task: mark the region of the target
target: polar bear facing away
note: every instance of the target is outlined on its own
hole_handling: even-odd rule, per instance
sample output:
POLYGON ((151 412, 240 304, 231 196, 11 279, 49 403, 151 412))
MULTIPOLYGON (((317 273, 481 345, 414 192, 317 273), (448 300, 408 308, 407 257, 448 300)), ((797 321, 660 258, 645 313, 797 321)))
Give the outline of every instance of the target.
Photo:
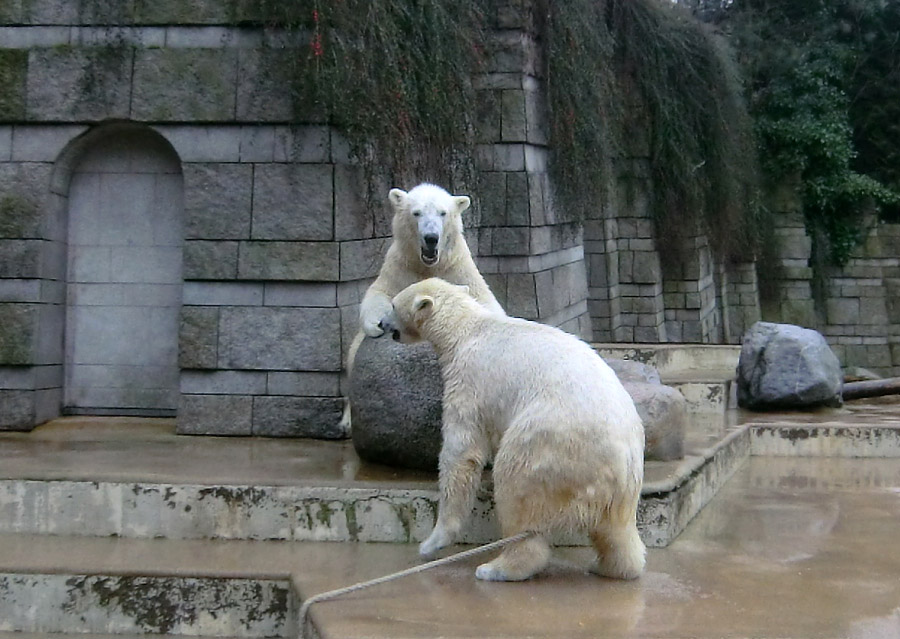
POLYGON ((584 342, 556 328, 490 313, 462 288, 437 279, 428 279, 408 287, 393 298, 392 312, 381 323, 399 342, 431 341, 440 361, 444 384, 439 514, 433 532, 419 547, 425 557, 455 541, 472 511, 483 468, 493 458, 494 498, 503 537, 529 530, 537 534, 507 547, 495 560, 477 567, 476 578, 488 580, 525 580, 542 570, 550 560, 549 534, 559 530, 587 531, 598 554, 597 573, 626 580, 638 577, 645 564, 645 549, 636 526, 636 512, 643 476, 643 426, 630 397, 610 367, 584 342))
MULTIPOLYGON (((367 290, 360 305, 360 329, 348 350, 347 369, 351 373, 354 358, 364 336, 377 337, 384 333, 378 322, 391 310, 391 298, 408 285, 430 277, 438 277, 455 284, 468 286, 472 296, 489 311, 503 315, 503 310, 478 270, 463 235, 462 213, 470 207, 470 198, 466 196, 453 196, 440 187, 424 182, 408 192, 395 188, 388 193, 394 213, 392 223, 393 239, 377 278, 367 290)), ((342 425, 346 433, 350 428, 349 403, 345 408, 342 425)))

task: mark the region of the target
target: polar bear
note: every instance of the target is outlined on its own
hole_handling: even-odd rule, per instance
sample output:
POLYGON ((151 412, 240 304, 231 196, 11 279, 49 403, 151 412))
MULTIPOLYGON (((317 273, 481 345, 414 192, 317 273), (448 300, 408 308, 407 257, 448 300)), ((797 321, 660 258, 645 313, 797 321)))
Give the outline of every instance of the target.
MULTIPOLYGON (((470 207, 469 196, 454 196, 438 186, 424 182, 407 192, 395 187, 388 194, 394 213, 392 223, 393 240, 377 278, 366 291, 360 307, 360 328, 348 351, 346 371, 351 374, 356 353, 365 336, 377 337, 384 333, 378 322, 391 310, 391 298, 408 285, 430 277, 438 277, 455 284, 468 286, 472 296, 490 312, 501 315, 505 314, 475 264, 463 234, 462 213, 470 207)), ((349 402, 346 402, 341 424, 343 431, 349 433, 351 425, 349 402)))
POLYGON ((489 312, 462 288, 434 278, 412 284, 393 298, 391 313, 382 320, 382 328, 402 342, 431 341, 440 361, 444 383, 442 437, 439 467, 440 502, 437 522, 431 535, 420 545, 420 554, 427 557, 456 539, 471 513, 485 463, 493 457, 494 499, 503 536, 529 531, 535 534, 506 548, 496 559, 477 568, 476 577, 483 580, 510 581, 526 579, 541 571, 550 560, 549 536, 556 531, 587 531, 599 556, 595 571, 605 576, 627 579, 637 578, 645 565, 645 549, 636 526, 636 513, 643 477, 644 430, 634 404, 614 372, 585 342, 557 328, 489 312))

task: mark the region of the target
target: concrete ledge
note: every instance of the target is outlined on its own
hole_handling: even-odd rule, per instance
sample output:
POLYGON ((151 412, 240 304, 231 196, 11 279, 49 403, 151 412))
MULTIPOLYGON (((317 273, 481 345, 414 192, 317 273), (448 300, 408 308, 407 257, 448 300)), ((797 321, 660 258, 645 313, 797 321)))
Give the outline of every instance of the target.
POLYGON ((827 423, 811 425, 800 425, 792 423, 750 425, 751 454, 756 455, 783 456, 857 458, 900 458, 900 425, 859 426, 836 423, 827 423))
POLYGON ((298 604, 289 580, 233 579, 218 577, 149 576, 96 574, 33 574, 18 572, 4 572, 0 577, 0 631, 47 633, 122 633, 190 636, 269 637, 296 637, 298 604))

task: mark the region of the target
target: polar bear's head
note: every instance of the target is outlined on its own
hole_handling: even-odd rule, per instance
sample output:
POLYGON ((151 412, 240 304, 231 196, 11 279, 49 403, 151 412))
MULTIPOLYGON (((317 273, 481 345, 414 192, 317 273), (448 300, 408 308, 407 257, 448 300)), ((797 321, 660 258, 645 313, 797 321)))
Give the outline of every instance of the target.
POLYGON ((393 298, 391 315, 381 322, 386 332, 391 333, 394 340, 403 343, 414 343, 429 338, 429 334, 435 331, 435 321, 451 327, 456 323, 447 314, 472 312, 477 313, 486 312, 470 295, 468 286, 452 284, 438 278, 430 278, 415 283, 405 288, 393 298), (442 320, 435 320, 436 313, 444 316, 442 320))
POLYGON ((393 226, 393 233, 395 241, 403 243, 407 250, 416 252, 422 263, 430 268, 437 265, 444 255, 449 254, 457 242, 462 241, 462 228, 461 215, 470 205, 470 198, 466 196, 453 196, 443 189, 432 184, 422 183, 408 192, 395 188, 390 191, 389 198, 394 211, 393 226))

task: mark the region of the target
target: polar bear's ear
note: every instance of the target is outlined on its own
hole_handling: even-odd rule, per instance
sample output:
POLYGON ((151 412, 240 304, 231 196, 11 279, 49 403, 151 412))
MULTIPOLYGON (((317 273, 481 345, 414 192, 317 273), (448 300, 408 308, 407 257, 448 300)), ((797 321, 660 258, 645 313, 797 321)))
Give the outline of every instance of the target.
POLYGON ((457 285, 457 288, 467 295, 470 295, 470 289, 469 285, 457 285))
POLYGON ((457 207, 457 212, 461 213, 468 209, 471 204, 471 199, 467 196, 455 196, 454 201, 457 207))
POLYGON ((434 305, 434 300, 431 296, 423 295, 417 295, 414 299, 413 303, 414 315, 417 319, 423 319, 430 316, 434 305))
POLYGON ((401 189, 397 188, 392 188, 389 193, 389 200, 394 208, 399 210, 402 206, 405 201, 407 196, 407 192, 401 189))

